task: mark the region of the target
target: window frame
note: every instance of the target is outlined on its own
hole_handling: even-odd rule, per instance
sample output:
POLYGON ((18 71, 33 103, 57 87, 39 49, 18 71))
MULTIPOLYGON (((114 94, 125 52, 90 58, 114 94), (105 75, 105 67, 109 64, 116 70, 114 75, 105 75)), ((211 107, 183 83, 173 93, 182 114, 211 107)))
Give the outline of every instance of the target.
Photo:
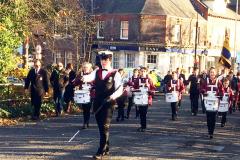
POLYGON ((123 40, 128 40, 129 36, 129 21, 124 20, 126 21, 121 21, 120 28, 120 39, 123 40), (125 36, 127 37, 123 36, 125 30, 126 31, 127 29, 127 36, 125 36), (124 26, 125 28, 124 23, 127 23, 127 27, 125 29, 124 26))
POLYGON ((105 21, 98 21, 97 30, 97 39, 103 39, 104 38, 104 33, 105 21), (102 33, 103 35, 100 35, 100 30, 102 30, 102 33), (100 29, 100 27, 101 27, 101 28, 100 29))

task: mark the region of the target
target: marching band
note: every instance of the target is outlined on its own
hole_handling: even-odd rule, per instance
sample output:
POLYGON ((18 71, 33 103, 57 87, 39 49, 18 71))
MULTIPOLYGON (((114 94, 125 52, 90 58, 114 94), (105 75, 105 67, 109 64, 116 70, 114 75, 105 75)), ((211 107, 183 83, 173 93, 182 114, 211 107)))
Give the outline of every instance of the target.
MULTIPOLYGON (((98 151, 94 156, 95 159, 100 159, 104 156, 109 154, 109 130, 115 104, 118 104, 118 112, 117 121, 121 120, 122 122, 125 118, 129 119, 132 107, 135 106, 136 110, 136 118, 140 117, 140 127, 136 130, 140 132, 145 132, 147 127, 147 112, 152 103, 153 96, 156 91, 156 89, 150 76, 148 76, 148 68, 142 67, 134 69, 129 79, 124 79, 124 70, 122 69, 116 70, 111 67, 112 61, 112 52, 101 52, 99 55, 101 65, 94 70, 92 68, 92 64, 87 62, 83 63, 82 67, 79 73, 76 75, 71 66, 66 77, 63 78, 64 81, 61 85, 59 77, 64 76, 64 73, 61 62, 58 64, 58 68, 52 73, 51 82, 54 88, 54 97, 56 104, 56 115, 59 116, 63 108, 61 99, 64 93, 64 99, 67 104, 67 112, 69 112, 71 102, 73 102, 82 108, 83 114, 83 124, 82 129, 85 129, 89 127, 90 115, 92 106, 99 130, 100 140, 98 151), (124 113, 125 105, 127 107, 126 118, 124 113), (69 72, 72 71, 72 74, 69 79, 69 72)), ((240 108, 240 72, 235 76, 231 70, 228 74, 224 68, 222 75, 218 76, 217 71, 214 67, 211 67, 208 72, 203 70, 201 74, 198 73, 199 69, 195 67, 187 80, 183 72, 179 73, 179 69, 171 73, 170 70, 160 85, 164 85, 164 91, 165 101, 171 104, 171 118, 173 121, 178 120, 178 112, 180 108, 180 104, 187 87, 190 83, 190 110, 193 116, 197 116, 198 112, 198 102, 200 98, 202 113, 206 113, 207 126, 209 138, 212 139, 214 133, 217 117, 221 115, 221 127, 225 127, 227 120, 227 114, 234 112, 240 108)), ((32 78, 29 74, 26 85, 27 89, 32 78)), ((39 118, 39 113, 35 112, 33 116, 39 118)), ((46 93, 49 87, 45 87, 46 93)), ((35 73, 33 70, 29 73, 35 73)))

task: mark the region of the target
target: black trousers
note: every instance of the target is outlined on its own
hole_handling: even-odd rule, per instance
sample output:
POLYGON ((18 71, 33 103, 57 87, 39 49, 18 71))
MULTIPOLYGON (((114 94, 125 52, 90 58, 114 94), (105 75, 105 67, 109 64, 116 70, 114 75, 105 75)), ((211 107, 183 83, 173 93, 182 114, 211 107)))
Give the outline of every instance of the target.
POLYGON ((190 94, 191 106, 191 111, 193 114, 197 114, 198 112, 198 104, 199 94, 190 94))
POLYGON ((141 127, 142 129, 146 129, 147 125, 146 122, 147 124, 146 119, 147 118, 146 115, 147 117, 148 105, 144 105, 146 106, 138 106, 139 110, 140 120, 141 127))
POLYGON ((34 108, 33 115, 31 115, 35 118, 39 118, 40 116, 40 111, 42 103, 43 97, 43 96, 35 94, 36 93, 31 93, 31 102, 34 108))
POLYGON ((221 124, 225 124, 227 119, 226 120, 227 114, 227 112, 222 112, 221 115, 222 115, 221 124))
POLYGON ((98 153, 102 154, 103 152, 108 151, 109 151, 109 130, 112 117, 113 113, 113 108, 108 105, 104 105, 104 107, 103 108, 99 110, 99 112, 95 114, 95 116, 97 123, 99 131, 100 139, 100 143, 98 151, 98 153))
POLYGON ((209 135, 213 135, 215 127, 216 122, 216 118, 217 112, 212 112, 206 111, 207 118, 207 122, 208 130, 209 135))
POLYGON ((126 97, 124 96, 122 96, 117 99, 118 110, 118 114, 117 119, 121 118, 123 121, 124 117, 124 112, 126 97))
POLYGON ((84 120, 83 123, 85 124, 89 124, 90 116, 90 114, 92 103, 88 103, 86 104, 82 104, 83 116, 84 120))
POLYGON ((135 106, 136 114, 136 118, 139 117, 139 108, 136 104, 135 106))
POLYGON ((203 97, 202 94, 200 97, 202 110, 202 113, 206 113, 206 110, 203 97))
POLYGON ((171 105, 172 115, 172 119, 175 119, 177 116, 178 106, 178 102, 172 102, 171 105))
POLYGON ((127 117, 129 117, 131 110, 131 109, 133 105, 133 97, 129 97, 128 100, 127 114, 127 117))
POLYGON ((177 105, 180 109, 181 105, 181 101, 183 100, 180 99, 177 104, 177 105))

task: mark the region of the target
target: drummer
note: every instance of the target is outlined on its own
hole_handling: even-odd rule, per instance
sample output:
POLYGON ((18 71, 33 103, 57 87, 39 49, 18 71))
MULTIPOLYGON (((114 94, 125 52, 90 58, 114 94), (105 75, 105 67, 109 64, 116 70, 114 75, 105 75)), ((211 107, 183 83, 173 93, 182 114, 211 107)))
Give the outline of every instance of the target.
POLYGON ((167 92, 169 93, 175 91, 179 92, 178 93, 178 101, 176 102, 171 102, 172 115, 172 119, 173 121, 177 120, 177 116, 178 106, 179 101, 182 99, 182 95, 181 97, 183 90, 184 92, 184 85, 182 81, 183 80, 178 79, 177 72, 173 71, 172 74, 172 79, 167 85, 167 92))
MULTIPOLYGON (((211 67, 209 71, 209 78, 207 78, 205 82, 201 84, 200 88, 201 92, 202 93, 206 95, 207 93, 207 91, 211 91, 211 87, 209 86, 216 86, 214 87, 213 87, 213 91, 216 91, 216 95, 214 96, 223 96, 223 87, 221 81, 217 79, 216 71, 214 67, 211 67)), ((208 128, 209 138, 211 139, 213 138, 214 128, 215 130, 216 119, 217 111, 210 111, 206 110, 207 120, 207 124, 208 128)))
POLYGON ((136 88, 140 88, 143 84, 146 87, 148 87, 148 92, 149 90, 148 95, 149 93, 148 98, 148 105, 138 106, 140 118, 140 123, 141 127, 139 128, 138 129, 139 132, 145 132, 147 126, 146 121, 148 108, 151 104, 152 106, 152 98, 153 92, 151 92, 155 90, 155 88, 147 74, 147 68, 145 67, 141 67, 140 72, 140 77, 138 79, 138 86, 136 86, 136 88))
MULTIPOLYGON (((91 96, 91 100, 90 103, 85 104, 81 104, 83 112, 83 119, 84 117, 82 129, 86 129, 89 128, 90 112, 94 96, 94 92, 92 88, 91 90, 90 95, 91 96)), ((79 86, 80 89, 82 89, 83 83, 81 80, 83 75, 89 75, 92 71, 92 64, 87 62, 85 62, 84 64, 83 62, 82 68, 79 73, 79 74, 75 79, 73 82, 73 83, 75 86, 79 86)), ((86 84, 93 86, 93 83, 89 82, 89 83, 86 84)))
MULTIPOLYGON (((131 87, 134 91, 134 89, 138 89, 139 83, 139 71, 138 69, 134 69, 133 71, 133 75, 130 79, 129 77, 128 86, 131 87)), ((130 97, 129 95, 128 102, 127 115, 127 119, 129 118, 130 114, 131 108, 133 105, 133 93, 130 97)), ((139 114, 138 108, 139 107, 135 106, 136 112, 136 118, 138 118, 139 114)))
MULTIPOLYGON (((223 89, 225 95, 226 93, 229 97, 228 99, 229 105, 229 107, 232 106, 233 102, 233 92, 231 88, 229 86, 230 82, 228 78, 226 78, 222 81, 224 81, 223 84, 223 89)), ((226 122, 226 120, 227 112, 223 112, 221 113, 222 117, 221 122, 221 127, 224 127, 226 122)))

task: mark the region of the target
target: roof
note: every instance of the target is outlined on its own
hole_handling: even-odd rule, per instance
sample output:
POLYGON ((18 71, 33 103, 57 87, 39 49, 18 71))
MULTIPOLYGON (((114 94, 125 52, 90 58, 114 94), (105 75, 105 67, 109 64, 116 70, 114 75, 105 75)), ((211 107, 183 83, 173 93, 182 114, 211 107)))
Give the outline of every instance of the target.
POLYGON ((104 14, 104 13, 109 14, 113 13, 118 14, 130 14, 128 13, 136 14, 140 13, 144 5, 146 0, 95 0, 94 8, 95 12, 95 13, 99 13, 104 14))
POLYGON ((227 7, 224 13, 220 13, 214 12, 212 2, 210 1, 204 1, 201 3, 204 3, 209 9, 209 14, 213 15, 214 16, 225 18, 230 19, 236 19, 240 20, 240 15, 236 14, 237 13, 232 10, 228 8, 227 7))
POLYGON ((192 17, 190 18, 196 17, 196 12, 190 0, 146 0, 145 6, 144 7, 141 13, 143 14, 160 15, 167 15, 181 17, 187 18, 192 17))
POLYGON ((167 15, 180 17, 187 18, 191 17, 192 18, 196 17, 196 12, 190 0, 95 0, 94 9, 96 14, 135 14, 156 15, 167 15))

